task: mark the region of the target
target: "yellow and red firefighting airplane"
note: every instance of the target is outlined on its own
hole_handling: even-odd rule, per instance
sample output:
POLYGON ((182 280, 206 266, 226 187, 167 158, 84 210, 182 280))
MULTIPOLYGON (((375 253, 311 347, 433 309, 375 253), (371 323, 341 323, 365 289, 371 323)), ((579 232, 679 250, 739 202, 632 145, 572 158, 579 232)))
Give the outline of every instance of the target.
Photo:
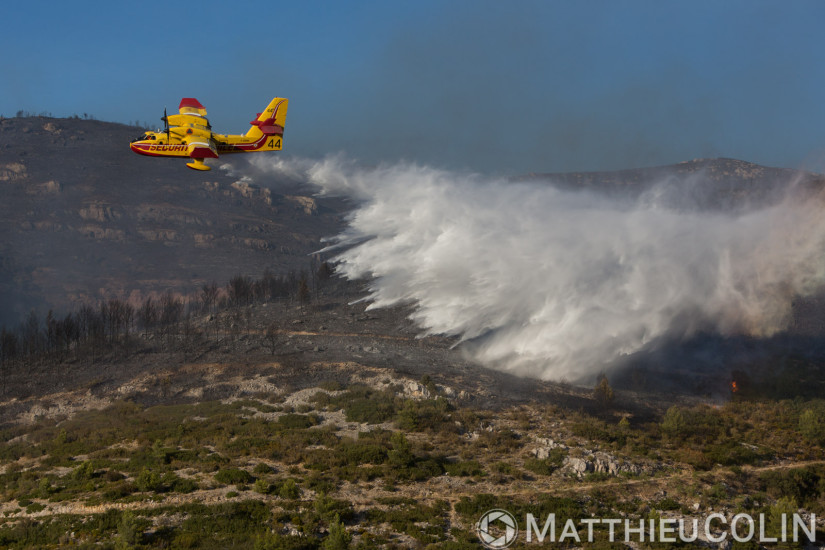
POLYGON ((131 150, 139 154, 151 156, 182 157, 189 157, 193 160, 187 166, 196 170, 210 170, 203 160, 209 158, 218 158, 219 154, 246 152, 277 151, 282 150, 283 134, 288 105, 288 98, 274 98, 263 112, 250 122, 252 126, 245 135, 228 135, 213 133, 206 115, 206 110, 198 100, 193 98, 182 98, 179 107, 179 114, 167 116, 165 110, 162 119, 165 123, 165 129, 154 132, 148 131, 142 136, 132 141, 130 145, 131 150))

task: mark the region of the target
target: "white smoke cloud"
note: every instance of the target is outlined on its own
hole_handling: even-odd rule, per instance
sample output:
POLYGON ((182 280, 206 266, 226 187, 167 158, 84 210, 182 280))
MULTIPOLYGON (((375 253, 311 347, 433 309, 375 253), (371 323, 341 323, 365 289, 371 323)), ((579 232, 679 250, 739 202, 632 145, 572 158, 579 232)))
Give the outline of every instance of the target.
POLYGON ((825 280, 825 219, 822 201, 790 192, 785 199, 768 207, 735 213, 702 211, 685 201, 685 186, 702 187, 701 177, 659 183, 639 196, 619 198, 579 191, 565 191, 544 183, 517 183, 413 165, 401 165, 361 168, 338 157, 317 161, 277 159, 276 163, 263 159, 252 163, 262 172, 296 179, 302 174, 323 193, 350 197, 358 203, 348 220, 348 228, 333 240, 344 247, 337 257, 339 272, 349 278, 370 278, 369 297, 374 308, 406 303, 414 305, 413 318, 424 333, 458 336, 475 358, 490 366, 541 379, 578 378, 598 372, 624 356, 641 350, 662 336, 687 335, 699 330, 770 337, 788 326, 793 298, 814 292, 825 280))

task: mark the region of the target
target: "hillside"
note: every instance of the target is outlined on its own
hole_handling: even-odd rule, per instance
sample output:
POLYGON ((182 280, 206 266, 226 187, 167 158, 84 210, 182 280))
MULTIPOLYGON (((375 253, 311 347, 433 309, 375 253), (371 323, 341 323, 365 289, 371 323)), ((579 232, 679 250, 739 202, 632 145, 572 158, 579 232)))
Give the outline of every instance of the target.
MULTIPOLYGON (((138 158, 125 147, 138 128, 90 120, 35 118, 0 119, 0 301, 5 322, 16 323, 32 306, 40 310, 40 320, 3 333, 0 347, 0 546, 11 548, 363 548, 480 548, 477 523, 485 511, 501 507, 517 516, 522 531, 513 548, 538 547, 525 541, 526 512, 542 519, 623 518, 636 522, 704 518, 713 513, 766 515, 768 535, 780 533, 780 513, 815 514, 819 540, 823 539, 825 490, 822 330, 822 299, 797 301, 790 331, 762 340, 696 334, 690 341, 667 342, 593 387, 525 379, 471 362, 453 338, 421 337, 409 317, 412 306, 367 310, 363 283, 341 280, 307 256, 343 227, 344 201, 314 198, 310 190, 277 181, 270 190, 239 182, 222 171, 195 173, 176 160, 138 158), (73 316, 44 318, 45 308, 73 310, 73 316), (306 280, 283 275, 312 267, 306 280), (173 293, 150 303, 138 299, 168 291, 173 293), (215 295, 198 291, 216 280, 215 295)), ((692 209, 745 208, 774 201, 794 182, 821 190, 820 176, 723 159, 609 173, 531 174, 519 178, 614 194, 646 192, 663 178, 701 176, 687 191, 692 209)), ((664 544, 608 543, 606 525, 598 525, 596 548, 660 548, 664 544)), ((698 546, 729 550, 730 540, 716 543, 701 535, 698 546)), ((587 528, 580 524, 575 535, 586 541, 587 528)), ((565 547, 583 547, 570 535, 565 547)))
POLYGON ((154 292, 191 293, 212 280, 222 284, 238 273, 258 275, 267 267, 278 273, 307 268, 309 255, 320 248, 319 239, 336 233, 344 207, 340 202, 308 196, 309 190, 281 186, 279 193, 241 183, 217 169, 204 173, 194 172, 175 160, 141 157, 129 151, 128 142, 142 132, 140 128, 92 120, 27 117, 0 120, 0 281, 1 324, 17 322, 33 307, 43 316, 50 307, 62 312, 78 305, 109 298, 136 298, 154 292))
POLYGON ((655 185, 671 180, 681 182, 684 194, 665 198, 708 210, 741 210, 769 204, 784 197, 790 187, 795 186, 805 189, 822 190, 825 186, 825 175, 791 169, 768 167, 736 159, 717 158, 713 159, 696 159, 671 165, 627 169, 608 172, 532 173, 516 177, 516 181, 547 181, 566 188, 614 194, 638 194, 651 189, 655 185))
MULTIPOLYGON (((500 507, 516 515, 523 532, 526 512, 542 518, 553 512, 561 521, 595 517, 643 520, 706 518, 711 513, 773 516, 800 508, 807 522, 815 512, 819 540, 824 534, 825 471, 821 400, 778 401, 760 400, 749 388, 725 398, 625 391, 606 392, 520 378, 474 366, 444 337, 417 338, 404 309, 365 310, 364 303, 352 303, 363 289, 332 279, 305 304, 289 298, 220 305, 167 324, 158 323, 125 333, 87 335, 75 347, 53 349, 3 362, 4 395, 0 407, 0 545, 10 548, 38 548, 50 545, 115 548, 456 548, 480 548, 475 524, 486 510, 500 507)), ((595 527, 598 544, 607 545, 606 525, 595 527)), ((729 548, 699 535, 702 547, 729 548)), ((778 536, 780 525, 772 518, 765 532, 778 536)), ((521 533, 515 548, 532 548, 521 533)), ((586 542, 588 532, 582 524, 575 535, 586 542)), ((608 548, 647 548, 616 542, 608 548)), ((713 535, 725 532, 717 522, 713 535)))
MULTIPOLYGON (((235 274, 259 276, 266 268, 280 274, 309 268, 309 255, 321 248, 320 239, 335 235, 343 226, 342 214, 349 209, 345 201, 311 196, 315 190, 284 181, 269 181, 267 188, 251 185, 216 169, 202 174, 186 169, 182 161, 141 157, 130 152, 127 145, 142 129, 120 124, 74 118, 21 117, 0 119, 0 305, 0 326, 17 324, 34 308, 43 317, 50 308, 60 313, 104 299, 121 298, 137 303, 143 297, 168 291, 181 295, 197 292, 203 284, 214 281, 223 286, 235 274)), ((782 195, 788 185, 795 184, 822 189, 825 181, 816 174, 766 167, 731 159, 708 159, 658 167, 606 172, 524 175, 513 179, 548 181, 556 185, 605 193, 639 193, 668 178, 680 178, 690 183, 684 191, 693 207, 736 209, 769 202, 782 195)), ((246 162, 241 156, 230 156, 225 162, 246 162)), ((806 311, 822 309, 806 306, 806 311)))

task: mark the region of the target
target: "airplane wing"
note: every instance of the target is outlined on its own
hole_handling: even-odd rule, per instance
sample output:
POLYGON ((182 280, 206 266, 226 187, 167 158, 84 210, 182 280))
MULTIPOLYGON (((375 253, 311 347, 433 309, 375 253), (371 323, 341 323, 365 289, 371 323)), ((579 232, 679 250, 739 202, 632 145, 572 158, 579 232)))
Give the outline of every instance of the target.
POLYGON ((188 146, 188 154, 192 159, 218 158, 217 148, 211 137, 211 127, 206 117, 207 112, 204 106, 195 98, 183 98, 180 103, 178 115, 169 116, 169 122, 177 127, 176 132, 188 146))
POLYGON ((190 134, 196 133, 211 136, 211 126, 206 116, 207 112, 204 106, 195 98, 183 98, 180 103, 179 108, 179 114, 166 117, 167 123, 176 129, 179 135, 182 129, 186 134, 190 134))
POLYGON ((188 143, 188 153, 191 158, 195 159, 218 158, 217 149, 214 142, 211 138, 204 139, 192 138, 188 143))
POLYGON ((211 126, 206 118, 207 112, 204 106, 195 98, 182 98, 179 107, 179 114, 168 117, 169 122, 177 126, 178 133, 186 144, 189 157, 193 159, 192 163, 186 164, 191 168, 199 170, 206 170, 210 168, 203 163, 205 158, 218 158, 217 146, 212 138, 211 126))
POLYGON ((179 108, 179 113, 182 115, 192 115, 201 117, 205 119, 207 114, 205 107, 195 98, 183 98, 180 103, 179 108))

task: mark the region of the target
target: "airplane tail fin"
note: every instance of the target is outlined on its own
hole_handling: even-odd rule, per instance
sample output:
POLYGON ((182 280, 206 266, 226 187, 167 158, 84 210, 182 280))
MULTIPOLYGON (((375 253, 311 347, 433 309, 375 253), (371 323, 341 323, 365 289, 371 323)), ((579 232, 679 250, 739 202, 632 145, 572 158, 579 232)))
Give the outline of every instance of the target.
POLYGON ((246 134, 246 137, 256 139, 267 136, 273 139, 267 139, 263 150, 281 150, 282 146, 284 128, 288 105, 288 99, 284 98, 274 98, 263 112, 258 114, 256 118, 250 122, 252 126, 246 134))

